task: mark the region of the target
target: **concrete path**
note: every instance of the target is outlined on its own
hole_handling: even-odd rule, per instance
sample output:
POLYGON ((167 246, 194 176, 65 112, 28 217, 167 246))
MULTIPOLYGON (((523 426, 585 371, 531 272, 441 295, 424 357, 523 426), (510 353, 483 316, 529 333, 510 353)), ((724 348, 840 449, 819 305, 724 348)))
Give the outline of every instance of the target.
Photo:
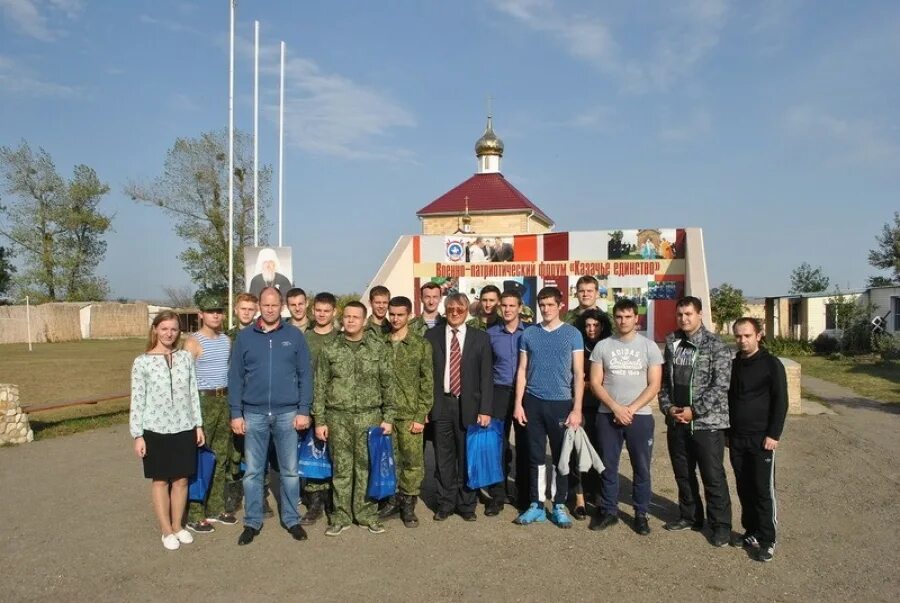
POLYGON ((835 404, 855 408, 869 408, 879 410, 883 412, 900 414, 900 404, 863 397, 854 391, 839 384, 802 374, 801 381, 802 388, 830 404, 835 404))

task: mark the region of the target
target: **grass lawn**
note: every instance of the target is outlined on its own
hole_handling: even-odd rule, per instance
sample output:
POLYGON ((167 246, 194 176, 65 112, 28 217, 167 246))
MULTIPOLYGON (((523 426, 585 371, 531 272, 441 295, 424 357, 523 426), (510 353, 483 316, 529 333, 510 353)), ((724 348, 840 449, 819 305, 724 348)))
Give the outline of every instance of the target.
POLYGON ((818 356, 791 358, 801 364, 801 373, 807 375, 829 381, 851 389, 862 396, 891 403, 900 403, 900 360, 883 361, 871 356, 833 360, 818 356))
POLYGON ((130 372, 133 359, 144 351, 145 339, 91 340, 72 342, 35 344, 31 353, 25 344, 0 344, 0 382, 18 384, 20 393, 20 401, 24 406, 60 402, 122 394, 127 397, 92 404, 30 414, 30 420, 37 440, 127 421, 129 404, 130 372))

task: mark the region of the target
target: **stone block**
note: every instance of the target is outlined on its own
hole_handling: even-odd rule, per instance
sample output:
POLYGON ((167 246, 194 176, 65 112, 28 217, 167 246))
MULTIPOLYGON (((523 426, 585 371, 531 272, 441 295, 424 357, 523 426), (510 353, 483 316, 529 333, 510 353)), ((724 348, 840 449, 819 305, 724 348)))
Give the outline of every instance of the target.
POLYGON ((788 414, 802 414, 801 399, 801 365, 793 360, 786 358, 779 358, 785 369, 787 379, 788 399, 788 414))

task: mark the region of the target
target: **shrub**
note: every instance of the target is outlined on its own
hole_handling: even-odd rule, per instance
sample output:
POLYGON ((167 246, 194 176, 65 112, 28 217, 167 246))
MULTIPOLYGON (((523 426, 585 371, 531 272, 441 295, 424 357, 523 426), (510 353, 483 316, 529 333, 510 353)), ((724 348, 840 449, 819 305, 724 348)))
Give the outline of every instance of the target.
POLYGON ((813 354, 813 348, 811 343, 806 340, 801 340, 783 337, 766 338, 766 347, 769 352, 776 356, 809 356, 813 354))
POLYGON ((888 333, 880 333, 872 336, 871 346, 873 352, 879 354, 883 360, 890 360, 900 357, 900 346, 897 339, 892 335, 888 333))
POLYGON ((820 333, 812 343, 812 347, 815 354, 818 355, 826 356, 835 352, 839 351, 841 344, 840 340, 826 333, 820 333))

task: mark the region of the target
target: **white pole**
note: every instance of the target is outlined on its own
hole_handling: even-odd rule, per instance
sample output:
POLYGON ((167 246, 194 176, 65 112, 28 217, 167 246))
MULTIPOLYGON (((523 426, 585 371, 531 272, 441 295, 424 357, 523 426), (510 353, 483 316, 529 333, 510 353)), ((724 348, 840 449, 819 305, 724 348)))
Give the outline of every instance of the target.
POLYGON ((27 330, 28 346, 29 352, 33 351, 32 344, 32 338, 30 324, 30 300, 28 295, 25 299, 26 303, 26 314, 27 330))
POLYGON ((280 63, 280 96, 279 119, 279 158, 278 213, 278 247, 283 246, 283 183, 284 177, 283 168, 284 126, 284 84, 285 62, 285 42, 281 41, 280 48, 281 52, 280 63))
POLYGON ((254 142, 253 157, 253 186, 254 208, 254 246, 259 246, 258 227, 258 128, 259 76, 259 22, 257 19, 254 23, 255 52, 254 54, 254 133, 253 138, 254 142))
POLYGON ((229 73, 229 145, 228 172, 227 176, 229 185, 229 214, 228 249, 228 322, 229 328, 233 328, 233 307, 234 253, 234 206, 233 202, 234 188, 234 130, 233 107, 234 83, 234 46, 235 24, 235 0, 230 0, 230 40, 229 73))

